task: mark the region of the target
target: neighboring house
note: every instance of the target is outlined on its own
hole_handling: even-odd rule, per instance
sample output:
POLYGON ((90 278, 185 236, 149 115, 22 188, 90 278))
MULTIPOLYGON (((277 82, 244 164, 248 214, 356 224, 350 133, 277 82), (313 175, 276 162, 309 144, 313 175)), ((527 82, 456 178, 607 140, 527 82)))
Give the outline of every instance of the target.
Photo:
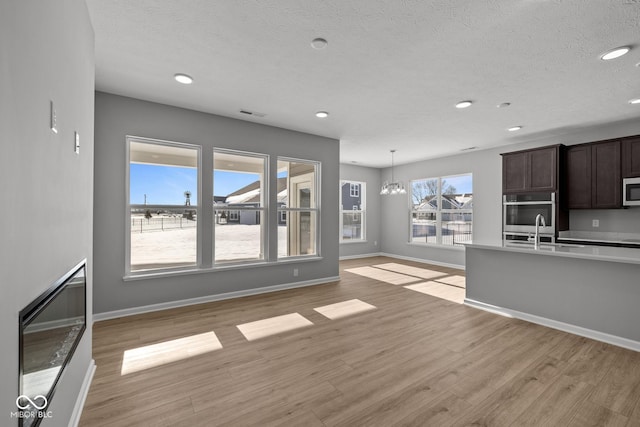
POLYGON ((341 202, 343 211, 352 210, 361 210, 362 198, 362 191, 361 184, 357 183, 344 182, 342 185, 341 194, 341 202))
MULTIPOLYGON (((460 194, 442 195, 442 211, 451 210, 455 211, 460 210, 472 210, 473 200, 472 195, 460 194)), ((433 215, 437 210, 437 195, 426 197, 415 209, 416 215, 415 219, 432 220, 436 219, 433 215)), ((472 220, 472 214, 468 212, 443 212, 443 221, 463 221, 467 222, 472 220)))
MULTIPOLYGON (((255 225, 260 223, 260 212, 249 210, 244 210, 244 208, 255 208, 260 207, 261 194, 260 193, 260 182, 256 181, 226 196, 214 196, 214 203, 216 207, 216 223, 236 223, 250 225, 255 225)), ((287 178, 278 178, 277 185, 277 193, 278 207, 286 206, 287 202, 287 178)), ((286 224, 286 215, 279 215, 278 224, 282 225, 286 224)))

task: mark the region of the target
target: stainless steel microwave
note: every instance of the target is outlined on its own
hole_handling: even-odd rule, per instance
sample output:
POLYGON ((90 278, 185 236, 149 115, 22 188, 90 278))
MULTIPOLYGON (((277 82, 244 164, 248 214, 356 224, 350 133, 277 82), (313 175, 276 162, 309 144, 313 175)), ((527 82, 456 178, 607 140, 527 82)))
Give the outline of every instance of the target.
POLYGON ((623 206, 640 206, 640 178, 624 178, 623 181, 623 206))

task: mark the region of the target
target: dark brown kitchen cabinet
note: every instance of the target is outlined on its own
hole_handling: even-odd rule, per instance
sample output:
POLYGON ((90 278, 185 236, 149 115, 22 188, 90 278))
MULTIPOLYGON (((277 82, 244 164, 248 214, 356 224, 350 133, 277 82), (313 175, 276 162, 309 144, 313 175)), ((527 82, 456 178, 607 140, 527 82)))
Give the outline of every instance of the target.
POLYGON ((621 198, 621 145, 620 140, 612 140, 568 147, 566 154, 566 169, 567 203, 569 209, 594 209, 617 208, 622 207, 621 198))
POLYGON ((566 148, 566 159, 567 165, 565 173, 567 189, 566 198, 569 209, 587 209, 591 208, 591 188, 592 182, 591 173, 592 169, 591 164, 591 146, 587 145, 580 145, 566 148))
POLYGON ((552 192, 557 191, 558 171, 558 163, 560 145, 553 146, 502 154, 503 158, 503 193, 507 194, 529 192, 552 192))
POLYGON ((622 178, 640 177, 640 136, 634 136, 636 137, 624 138, 622 141, 622 178))

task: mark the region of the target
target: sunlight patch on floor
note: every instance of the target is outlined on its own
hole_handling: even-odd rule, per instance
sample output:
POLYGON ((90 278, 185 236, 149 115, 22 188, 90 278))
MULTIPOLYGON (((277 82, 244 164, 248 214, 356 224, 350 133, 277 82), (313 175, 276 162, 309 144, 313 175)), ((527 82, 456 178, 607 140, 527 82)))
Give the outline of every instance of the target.
POLYGON ((421 283, 405 286, 405 288, 425 294, 457 303, 462 304, 464 301, 466 291, 462 288, 443 284, 431 281, 421 283))
POLYGON ((121 371, 121 375, 126 375, 135 372, 155 367, 185 359, 224 348, 212 330, 211 332, 180 338, 133 349, 126 350, 123 355, 123 359, 121 371))
POLYGON ((442 278, 434 279, 438 282, 441 283, 462 288, 466 288, 466 280, 465 276, 455 275, 450 275, 442 278))
POLYGON ((332 320, 341 318, 376 309, 376 307, 358 299, 354 299, 346 301, 320 307, 314 308, 315 311, 332 320))
POLYGON ((416 277, 423 279, 432 279, 437 277, 446 276, 447 274, 440 271, 423 268, 396 263, 386 263, 374 265, 374 267, 416 277))
POLYGON ((396 285, 402 285, 420 280, 420 278, 409 276, 378 268, 366 266, 367 267, 361 267, 346 269, 344 271, 380 281, 396 285))
POLYGON ((297 313, 292 313, 286 315, 278 316, 257 321, 247 323, 236 326, 249 342, 251 341, 270 336, 300 328, 313 325, 313 323, 304 317, 297 313))

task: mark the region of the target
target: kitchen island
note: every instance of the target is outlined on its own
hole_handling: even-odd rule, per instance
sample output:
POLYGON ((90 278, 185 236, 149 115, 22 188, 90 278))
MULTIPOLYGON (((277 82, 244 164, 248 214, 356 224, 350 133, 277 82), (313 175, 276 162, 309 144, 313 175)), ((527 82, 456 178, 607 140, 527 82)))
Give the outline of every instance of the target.
POLYGON ((465 304, 486 310, 518 318, 639 351, 640 347, 640 249, 597 246, 554 244, 544 244, 538 249, 527 243, 506 243, 499 242, 475 243, 466 245, 466 293, 465 304))

